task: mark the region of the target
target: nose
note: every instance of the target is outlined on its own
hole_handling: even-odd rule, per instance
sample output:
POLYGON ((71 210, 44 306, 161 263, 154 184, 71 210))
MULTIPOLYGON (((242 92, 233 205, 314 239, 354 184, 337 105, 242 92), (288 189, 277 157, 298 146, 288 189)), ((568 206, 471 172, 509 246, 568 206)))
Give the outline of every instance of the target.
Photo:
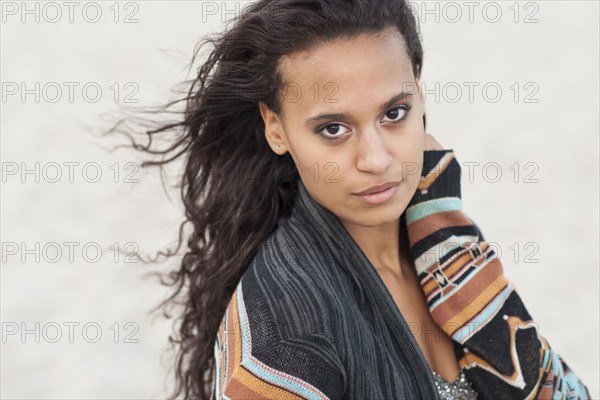
POLYGON ((369 172, 375 174, 381 174, 389 167, 393 160, 392 156, 388 151, 384 141, 377 129, 369 129, 368 131, 364 131, 359 135, 357 159, 357 168, 362 171, 369 172))

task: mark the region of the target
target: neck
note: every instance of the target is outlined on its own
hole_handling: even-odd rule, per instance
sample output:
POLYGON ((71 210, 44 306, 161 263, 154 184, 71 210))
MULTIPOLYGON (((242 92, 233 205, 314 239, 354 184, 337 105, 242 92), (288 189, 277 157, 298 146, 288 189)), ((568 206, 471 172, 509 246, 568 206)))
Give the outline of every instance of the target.
POLYGON ((407 265, 407 254, 402 254, 400 243, 400 219, 399 218, 390 222, 372 227, 363 226, 346 221, 341 221, 348 232, 378 272, 390 272, 397 276, 401 277, 405 276, 407 265))
POLYGON ((325 240, 335 242, 331 245, 345 252, 361 250, 361 255, 357 254, 353 263, 364 258, 371 263, 378 272, 391 273, 400 280, 409 279, 414 272, 414 264, 411 257, 406 228, 402 216, 391 222, 372 227, 360 225, 339 218, 315 200, 306 189, 302 181, 298 180, 298 191, 291 215, 292 220, 310 224, 325 240))

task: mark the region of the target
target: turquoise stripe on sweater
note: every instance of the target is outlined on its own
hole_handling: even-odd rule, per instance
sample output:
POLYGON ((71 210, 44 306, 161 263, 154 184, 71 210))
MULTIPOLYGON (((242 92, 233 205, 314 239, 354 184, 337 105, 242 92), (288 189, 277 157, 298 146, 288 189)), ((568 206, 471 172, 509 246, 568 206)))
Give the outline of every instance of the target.
POLYGON ((409 224, 415 221, 435 213, 458 210, 462 209, 461 199, 457 197, 445 197, 443 198, 435 199, 422 202, 410 207, 406 211, 406 223, 409 224))

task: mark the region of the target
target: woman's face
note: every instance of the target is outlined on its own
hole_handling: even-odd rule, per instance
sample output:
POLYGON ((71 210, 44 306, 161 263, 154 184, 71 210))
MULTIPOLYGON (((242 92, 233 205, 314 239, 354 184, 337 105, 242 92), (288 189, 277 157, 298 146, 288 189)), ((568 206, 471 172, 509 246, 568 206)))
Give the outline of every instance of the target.
POLYGON ((379 36, 365 35, 324 44, 305 52, 295 53, 280 60, 279 69, 287 85, 287 91, 282 98, 282 113, 277 115, 260 106, 265 123, 267 139, 274 151, 279 143, 284 151, 289 151, 297 167, 303 183, 315 200, 335 214, 343 222, 372 227, 392 221, 400 216, 416 191, 421 172, 424 146, 423 103, 413 73, 410 59, 404 47, 404 40, 396 27, 387 29, 379 36), (354 194, 389 181, 400 182, 392 196, 375 204, 367 204, 354 194))

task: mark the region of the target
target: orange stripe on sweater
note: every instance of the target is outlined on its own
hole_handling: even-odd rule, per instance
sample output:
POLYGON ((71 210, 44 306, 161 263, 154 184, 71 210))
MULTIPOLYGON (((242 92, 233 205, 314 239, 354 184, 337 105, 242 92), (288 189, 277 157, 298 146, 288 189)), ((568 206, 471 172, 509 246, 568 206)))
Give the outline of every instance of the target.
POLYGON ((438 163, 433 169, 429 171, 428 175, 422 178, 418 186, 418 190, 423 190, 428 189, 439 176, 447 167, 450 163, 455 157, 454 152, 449 152, 442 156, 442 157, 438 163))
POLYGON ((446 299, 442 299, 440 304, 432 311, 432 317, 441 328, 450 336, 457 330, 462 327, 478 313, 506 286, 507 282, 504 276, 501 265, 498 258, 492 260, 481 269, 475 272, 475 276, 465 283, 451 296, 446 299))
POLYGON ((234 292, 229 305, 227 326, 226 337, 228 353, 227 368, 227 380, 229 381, 233 375, 240 366, 242 353, 241 348, 242 340, 238 310, 237 294, 238 288, 234 292))
MULTIPOLYGON (((447 278, 449 282, 456 279, 451 277, 466 265, 472 261, 473 259, 470 252, 466 249, 464 249, 465 253, 457 257, 455 255, 446 261, 445 266, 441 268, 441 270, 447 278)), ((428 274, 421 282, 424 292, 427 298, 436 290, 437 290, 439 286, 432 274, 439 267, 439 263, 436 263, 427 269, 428 274)), ((479 246, 484 256, 489 246, 488 242, 479 242, 479 246)), ((485 258, 485 257, 480 260, 477 260, 476 264, 481 264, 485 258)))
POLYGON ((237 371, 229 386, 225 395, 234 399, 253 399, 294 400, 301 399, 303 398, 278 387, 264 381, 260 379, 241 366, 237 371))
MULTIPOLYGON (((467 252, 452 262, 446 269, 442 269, 442 271, 449 281, 450 283, 452 278, 449 278, 468 263, 472 261, 472 258, 469 252, 467 252)), ((438 283, 431 273, 437 269, 440 264, 436 263, 428 269, 429 275, 425 278, 423 280, 421 284, 426 297, 427 299, 435 291, 440 287, 438 283)))
MULTIPOLYGON (((237 288, 229 306, 228 332, 228 380, 224 394, 228 397, 239 399, 271 399, 294 400, 302 398, 286 390, 272 384, 264 381, 256 376, 242 365, 242 345, 243 341, 248 339, 242 336, 241 325, 239 314, 237 296, 237 288)), ((258 363, 261 361, 254 360, 258 363)), ((273 372, 278 373, 274 369, 273 372)))

